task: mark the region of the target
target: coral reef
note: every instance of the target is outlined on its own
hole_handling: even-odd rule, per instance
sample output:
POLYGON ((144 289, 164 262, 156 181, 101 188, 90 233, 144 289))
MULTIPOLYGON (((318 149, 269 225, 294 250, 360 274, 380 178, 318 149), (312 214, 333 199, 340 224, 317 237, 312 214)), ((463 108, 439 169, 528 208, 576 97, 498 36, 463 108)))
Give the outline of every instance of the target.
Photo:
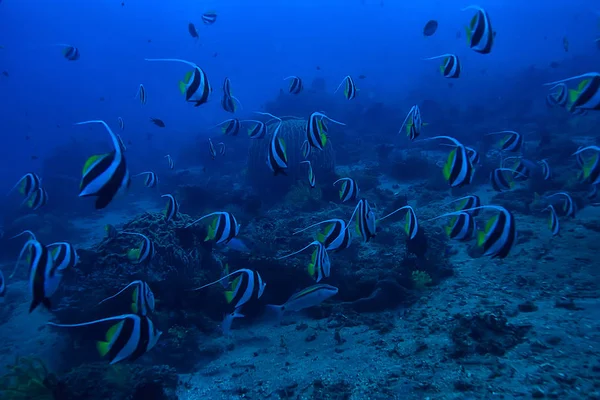
POLYGON ((58 389, 58 382, 54 374, 50 373, 45 364, 41 359, 33 357, 17 357, 14 364, 6 366, 9 372, 0 377, 0 397, 5 400, 51 400, 55 398, 55 393, 58 389))

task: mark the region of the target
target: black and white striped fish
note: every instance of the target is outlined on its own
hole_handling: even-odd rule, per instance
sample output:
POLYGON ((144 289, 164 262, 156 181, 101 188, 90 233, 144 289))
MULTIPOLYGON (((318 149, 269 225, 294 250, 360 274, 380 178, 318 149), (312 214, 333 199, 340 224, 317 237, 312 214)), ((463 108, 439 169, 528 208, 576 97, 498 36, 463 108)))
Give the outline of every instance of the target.
POLYGON ((134 314, 125 314, 119 316, 111 317, 83 323, 75 324, 64 324, 48 323, 48 325, 64 328, 80 327, 89 326, 114 321, 118 321, 118 323, 110 327, 106 334, 105 341, 97 341, 97 349, 102 357, 107 356, 111 365, 127 359, 133 361, 152 349, 156 344, 160 337, 162 332, 158 330, 147 316, 142 316, 134 314))
POLYGON ((32 298, 29 310, 29 314, 42 303, 47 309, 51 308, 50 298, 56 291, 61 281, 62 275, 57 269, 49 249, 34 238, 27 241, 24 245, 20 253, 15 266, 15 270, 11 276, 15 273, 18 266, 24 254, 27 252, 27 260, 29 264, 29 288, 32 298))
POLYGON ((425 60, 433 60, 442 58, 443 60, 440 66, 440 71, 442 75, 446 78, 450 78, 452 79, 459 78, 461 73, 462 67, 461 63, 459 59, 455 54, 444 54, 424 59, 425 60))
POLYGON ((277 260, 281 260, 297 254, 315 245, 316 247, 311 256, 311 260, 308 266, 308 274, 318 282, 325 278, 330 276, 331 264, 327 250, 324 244, 317 240, 316 240, 299 250, 282 257, 277 258, 277 260))
POLYGON ((268 150, 267 155, 267 164, 269 168, 273 173, 275 177, 280 174, 287 175, 288 161, 285 142, 283 138, 277 136, 282 123, 280 119, 277 127, 276 127, 271 139, 268 150))
POLYGON ((495 37, 495 33, 493 30, 488 13, 482 8, 478 6, 472 5, 463 9, 462 12, 471 9, 476 10, 476 13, 471 20, 469 25, 465 27, 466 31, 467 42, 470 48, 475 51, 482 54, 487 54, 491 52, 495 37))
POLYGON ((527 166, 532 164, 531 162, 527 162, 521 157, 508 157, 504 159, 503 158, 502 163, 503 163, 509 160, 516 160, 516 163, 511 167, 514 171, 513 176, 514 181, 526 181, 530 176, 530 168, 527 166))
POLYGON ((476 167, 480 162, 480 154, 474 149, 470 147, 466 146, 465 147, 466 151, 472 166, 472 167, 476 167))
POLYGON ((207 25, 211 25, 215 23, 217 19, 217 15, 215 11, 208 11, 204 13, 201 18, 202 18, 203 23, 207 25))
POLYGON ((230 290, 225 290, 225 296, 227 303, 232 305, 236 309, 238 309, 253 299, 259 299, 262 295, 266 286, 266 284, 258 272, 248 269, 240 269, 226 275, 215 281, 195 289, 192 291, 197 291, 220 282, 233 276, 237 277, 230 283, 230 290))
POLYGON ((283 79, 286 80, 291 80, 289 88, 289 93, 296 95, 297 95, 302 92, 303 88, 303 84, 302 79, 296 76, 290 76, 286 78, 283 79))
POLYGON ((26 206, 35 211, 46 205, 48 201, 48 195, 45 189, 41 187, 39 187, 29 195, 23 202, 26 206))
POLYGON ((358 196, 360 191, 358 186, 355 180, 346 176, 345 178, 341 178, 333 183, 334 187, 338 182, 343 182, 339 192, 339 196, 342 202, 350 201, 351 200, 355 200, 358 196))
POLYGON ((550 88, 551 91, 556 89, 556 91, 548 94, 546 97, 546 103, 551 107, 557 106, 560 107, 566 107, 568 98, 568 89, 566 83, 560 83, 550 88))
POLYGON ((379 222, 384 220, 400 211, 405 210, 407 211, 405 219, 404 229, 410 240, 415 238, 419 230, 419 226, 416 214, 413 208, 407 205, 399 208, 376 221, 379 222))
POLYGON ((357 94, 358 90, 356 87, 355 83, 351 76, 349 76, 349 75, 345 77, 339 85, 334 93, 335 93, 339 90, 342 85, 345 85, 344 91, 344 95, 347 100, 351 100, 355 98, 357 94))
POLYGON ((81 197, 96 196, 95 209, 102 209, 106 207, 120 190, 129 188, 130 178, 124 154, 118 138, 104 121, 100 120, 83 121, 75 124, 79 125, 93 123, 99 123, 103 125, 110 135, 114 149, 111 153, 91 156, 86 162, 84 166, 79 195, 81 197))
POLYGON ((212 140, 209 138, 208 137, 209 153, 210 155, 213 160, 215 160, 216 156, 216 151, 213 144, 212 140))
POLYGON ((147 283, 140 280, 137 280, 130 283, 114 295, 107 298, 99 302, 98 305, 114 298, 125 292, 128 288, 133 287, 134 289, 132 296, 131 310, 133 314, 145 316, 155 311, 155 298, 151 289, 147 283))
POLYGON ((542 160, 537 163, 541 166, 542 170, 542 173, 544 180, 549 180, 552 176, 551 168, 550 167, 547 160, 545 159, 542 160))
POLYGON ((50 252, 53 259, 56 270, 61 273, 66 270, 75 267, 79 261, 79 257, 76 250, 70 243, 64 242, 56 242, 46 246, 50 252))
POLYGON ((236 111, 236 102, 235 102, 233 97, 231 96, 223 95, 222 99, 221 100, 221 105, 224 111, 231 113, 235 113, 236 111))
POLYGON ((498 192, 506 191, 512 189, 514 185, 514 181, 507 179, 504 173, 507 172, 511 172, 513 176, 518 173, 516 170, 507 168, 497 168, 492 170, 490 174, 490 182, 494 190, 498 192))
POLYGON ((237 136, 240 130, 241 126, 241 121, 238 119, 232 118, 234 119, 228 119, 224 121, 217 125, 217 126, 221 126, 222 133, 226 135, 237 136))
MULTIPOLYGON (((479 206, 477 209, 486 210, 485 209, 499 211, 496 215, 487 221, 484 230, 477 233, 477 245, 483 247, 484 255, 494 258, 504 258, 509 255, 511 250, 517 242, 517 234, 515 221, 514 217, 510 211, 503 207, 494 205, 479 206)), ((474 211, 474 209, 466 209, 453 213, 449 213, 445 215, 453 214, 457 215, 463 212, 467 212, 474 211)))
MULTIPOLYGON (((156 174, 154 172, 150 171, 146 171, 136 175, 134 176, 146 175, 146 178, 144 182, 144 185, 149 188, 153 188, 157 186, 158 184, 158 178, 156 174)), ((172 159, 171 162, 172 164, 172 159)))
POLYGON ((248 120, 245 122, 254 122, 255 124, 254 126, 248 129, 248 134, 250 139, 261 139, 265 137, 267 133, 267 127, 265 123, 260 121, 254 120, 248 120))
POLYGON ((443 205, 444 206, 449 205, 454 203, 458 203, 457 208, 456 206, 455 211, 462 211, 466 209, 472 209, 473 211, 468 212, 474 217, 478 216, 480 212, 481 200, 479 196, 475 195, 469 195, 451 201, 443 205))
POLYGON ((17 189, 20 194, 27 198, 36 190, 41 187, 41 178, 37 174, 30 172, 23 175, 11 189, 7 195, 11 193, 13 190, 17 189))
POLYGON ((187 228, 206 218, 214 216, 215 217, 208 229, 208 232, 205 241, 211 240, 215 240, 217 244, 226 244, 238 235, 240 227, 234 215, 228 212, 219 211, 221 212, 215 212, 202 216, 185 227, 187 228))
POLYGON ((316 240, 323 244, 327 251, 332 251, 337 252, 348 248, 352 241, 352 236, 344 220, 338 219, 332 219, 326 220, 311 225, 300 230, 294 231, 293 235, 295 235, 318 225, 329 223, 322 232, 319 232, 316 236, 316 240))
POLYGON ((315 188, 316 184, 316 177, 315 177, 311 162, 309 161, 303 161, 300 163, 306 163, 308 166, 308 181, 311 188, 315 188))
POLYGON ((577 109, 588 110, 600 110, 600 73, 594 72, 588 73, 549 83, 545 84, 545 86, 563 83, 573 80, 580 80, 577 89, 573 89, 569 90, 569 105, 568 110, 572 112, 577 109))
POLYGON ((136 98, 139 97, 140 102, 143 106, 144 105, 147 103, 147 96, 145 88, 143 84, 140 84, 138 90, 137 95, 136 93, 136 98))
POLYGON ((118 124, 120 129, 123 130, 124 130, 125 126, 124 125, 124 121, 122 117, 118 117, 118 124))
POLYGON ((449 238, 460 241, 465 241, 470 240, 473 235, 475 228, 475 223, 474 219, 471 214, 464 212, 458 215, 451 218, 450 223, 445 229, 446 232, 449 238))
POLYGON ((470 183, 473 173, 473 167, 464 145, 454 138, 449 136, 437 136, 424 139, 425 141, 432 140, 444 139, 452 141, 454 148, 450 153, 446 162, 443 168, 443 173, 444 177, 451 187, 461 187, 470 183))
POLYGON ((226 77, 223 84, 223 96, 221 100, 221 105, 223 109, 227 112, 234 113, 237 111, 237 103, 241 104, 239 100, 232 94, 231 89, 231 83, 230 78, 226 77))
POLYGON ((173 219, 177 218, 177 217, 179 210, 179 204, 176 200, 173 195, 169 194, 165 194, 160 197, 167 197, 168 199, 164 213, 167 222, 173 219))
POLYGON ((371 238, 376 237, 376 220, 374 211, 371 208, 366 199, 361 199, 356 206, 350 219, 348 225, 349 226, 353 219, 356 214, 356 226, 355 224, 356 232, 363 238, 363 242, 369 242, 371 238))
POLYGON ((472 238, 475 228, 475 222, 473 216, 468 212, 454 212, 441 215, 430 220, 451 216, 450 222, 444 229, 449 238, 460 241, 466 241, 472 238))
POLYGON ((552 205, 549 205, 549 206, 542 210, 543 211, 549 210, 550 212, 548 222, 548 226, 551 231, 553 236, 555 236, 559 234, 560 230, 560 225, 558 216, 556 212, 556 211, 552 205))
POLYGON ((572 155, 579 156, 578 162, 582 163, 581 167, 582 169, 582 176, 584 181, 593 185, 600 183, 600 147, 596 146, 586 146, 579 149, 572 155), (588 150, 595 151, 595 154, 591 157, 585 160, 580 154, 588 150))
POLYGON ((327 137, 323 123, 323 119, 326 119, 334 123, 341 125, 345 125, 344 123, 334 120, 330 118, 324 114, 320 112, 315 112, 310 115, 309 120, 307 124, 306 132, 307 140, 310 146, 318 149, 319 150, 323 150, 327 142, 327 137))
POLYGON ((212 90, 209 80, 205 72, 198 66, 194 63, 180 59, 144 59, 147 61, 153 61, 176 62, 185 64, 191 66, 193 70, 187 72, 183 80, 179 82, 179 90, 185 97, 186 102, 194 103, 195 108, 208 102, 210 94, 212 90))
POLYGON ((164 158, 167 158, 169 169, 174 169, 174 162, 172 158, 168 153, 164 158))
POLYGON ((570 194, 566 192, 558 192, 553 194, 545 197, 549 199, 556 196, 564 196, 565 198, 565 202, 563 205, 563 211, 567 217, 575 217, 577 211, 577 207, 576 204, 570 194))
POLYGON ((75 61, 80 59, 80 51, 77 47, 67 44, 58 44, 58 46, 62 46, 63 48, 62 53, 64 58, 68 60, 69 61, 75 61))
POLYGON ((421 133, 422 127, 424 124, 421 117, 421 113, 419 107, 415 104, 409 111, 398 133, 402 131, 405 126, 406 128, 406 133, 408 137, 411 141, 417 138, 421 133))
POLYGON ((307 160, 309 157, 311 153, 311 148, 312 148, 309 143, 308 140, 305 140, 302 145, 301 148, 302 154, 304 159, 307 160))
POLYGON ((502 131, 489 133, 486 135, 507 134, 500 142, 501 150, 509 152, 518 152, 522 149, 523 139, 522 135, 514 131, 506 130, 507 131, 502 131))
POLYGON ((120 232, 123 234, 133 235, 141 237, 142 241, 137 248, 133 248, 128 251, 127 256, 130 261, 135 264, 150 264, 156 253, 156 252, 154 243, 147 236, 140 233, 132 232, 120 232))

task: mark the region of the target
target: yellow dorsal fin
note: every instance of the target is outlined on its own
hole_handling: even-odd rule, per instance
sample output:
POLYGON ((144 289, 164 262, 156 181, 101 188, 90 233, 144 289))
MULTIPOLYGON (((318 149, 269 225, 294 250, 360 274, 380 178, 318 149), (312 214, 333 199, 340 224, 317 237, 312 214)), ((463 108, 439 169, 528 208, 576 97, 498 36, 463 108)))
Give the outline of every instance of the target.
POLYGON ((233 291, 226 291, 224 292, 227 303, 231 303, 233 301, 234 293, 233 291))
POLYGON ((239 285, 241 279, 241 275, 238 275, 232 282, 232 288, 236 289, 235 288, 239 285))
POLYGON ((139 288, 137 287, 136 287, 133 292, 132 294, 132 298, 133 302, 136 302, 137 300, 139 288))
POLYGON ((138 312, 138 307, 137 303, 133 302, 131 305, 131 307, 132 313, 137 314, 138 312))
POLYGON ((179 89, 181 93, 181 94, 185 94, 186 92, 186 83, 182 81, 179 81, 179 89))
POLYGON ((481 231, 478 231, 477 236, 477 242, 478 246, 482 246, 484 244, 485 240, 485 232, 481 231))
POLYGON ((315 268, 315 264, 311 262, 308 266, 308 274, 312 277, 314 277, 316 272, 315 268))
POLYGON ((492 228, 496 222, 498 218, 498 216, 496 215, 489 219, 485 226, 485 230, 484 233, 487 234, 492 228))
POLYGON ((106 334, 106 341, 111 342, 117 332, 120 328, 122 326, 123 322, 120 322, 110 327, 106 334))
POLYGON ((87 174, 92 166, 93 165, 97 162, 104 157, 108 156, 108 154, 102 154, 98 155, 94 155, 90 156, 84 165, 82 172, 83 175, 87 174))
POLYGON ((589 80, 587 79, 585 79, 581 81, 578 86, 578 92, 581 92, 589 82, 589 80))
POLYGON ((405 232, 408 236, 409 233, 410 223, 410 214, 411 213, 407 212, 405 218, 405 227, 404 225, 405 232))
POLYGON ((323 147, 327 144, 327 135, 324 133, 322 133, 320 134, 321 140, 323 147))
POLYGON ((216 233, 216 229, 217 225, 218 217, 215 217, 208 229, 207 235, 205 239, 205 241, 211 240, 215 238, 216 233))
POLYGON ((444 164, 443 173, 444 177, 447 181, 450 178, 452 165, 455 159, 457 150, 456 148, 451 151, 451 152, 448 157, 448 159, 445 165, 444 164))
POLYGON ((569 92, 569 101, 570 103, 574 103, 577 99, 580 93, 579 91, 572 89, 570 89, 569 92))
POLYGON ((139 259, 140 255, 140 249, 138 248, 134 248, 136 249, 130 249, 127 254, 128 259, 132 261, 136 261, 139 259))
POLYGON ((594 155, 584 162, 583 169, 583 175, 584 179, 587 179, 590 175, 592 171, 593 166, 595 165, 598 160, 598 153, 595 153, 594 155))
POLYGON ((111 345, 107 342, 101 341, 98 341, 97 344, 97 349, 100 355, 103 357, 108 353, 110 349, 109 345, 111 345))

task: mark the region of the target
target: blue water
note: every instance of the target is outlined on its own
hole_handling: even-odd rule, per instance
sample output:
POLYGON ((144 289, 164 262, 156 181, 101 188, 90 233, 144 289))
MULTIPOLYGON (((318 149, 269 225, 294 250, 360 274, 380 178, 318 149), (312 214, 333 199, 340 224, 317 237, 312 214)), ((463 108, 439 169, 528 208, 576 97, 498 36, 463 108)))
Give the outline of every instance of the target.
MULTIPOLYGON (((599 110, 580 117, 546 107, 544 83, 599 70, 600 6, 596 1, 482 0, 478 3, 490 16, 496 36, 491 54, 478 54, 468 47, 464 28, 474 13, 465 2, 434 0, 413 1, 375 0, 270 1, 114 0, 4 0, 0 2, 0 80, 0 193, 7 193, 24 173, 35 172, 48 184, 49 204, 35 213, 21 205, 17 193, 0 199, 2 270, 7 278, 21 246, 8 238, 33 224, 46 242, 69 240, 86 254, 79 269, 65 283, 68 301, 60 302, 58 315, 38 310, 65 323, 68 306, 80 288, 78 279, 87 279, 96 258, 121 254, 138 243, 120 243, 118 248, 105 244, 102 227, 107 223, 160 235, 166 231, 182 253, 202 252, 201 270, 207 276, 164 278, 177 263, 164 255, 171 244, 160 242, 162 275, 146 276, 121 259, 126 268, 111 270, 114 286, 93 295, 102 298, 134 279, 147 279, 158 299, 165 298, 159 328, 165 332, 185 322, 185 306, 215 324, 209 328, 190 323, 196 335, 222 336, 216 327, 227 308, 222 299, 212 308, 191 300, 186 293, 192 280, 197 286, 218 278, 222 265, 232 263, 234 269, 256 266, 267 278, 267 301, 282 303, 292 294, 314 282, 305 274, 305 258, 294 265, 297 275, 281 273, 276 257, 305 245, 292 232, 324 218, 349 218, 356 202, 340 205, 338 194, 316 169, 318 196, 299 183, 296 196, 270 182, 247 179, 249 169, 267 168, 264 161, 252 162, 252 148, 244 127, 237 138, 224 138, 213 126, 234 116, 221 109, 222 80, 230 78, 233 94, 243 104, 234 117, 257 120, 257 114, 279 107, 286 114, 308 119, 304 110, 323 111, 346 126, 330 125, 330 138, 337 162, 335 176, 360 175, 361 196, 369 197, 379 217, 405 204, 403 197, 424 217, 427 239, 403 257, 386 253, 405 245, 404 224, 398 224, 394 240, 379 232, 367 261, 397 267, 409 258, 408 269, 394 276, 400 286, 410 284, 411 271, 425 269, 433 277, 434 285, 442 284, 448 276, 428 267, 421 253, 439 244, 446 266, 455 262, 462 244, 445 245, 445 236, 426 223, 442 211, 429 209, 465 194, 480 193, 486 204, 512 200, 517 216, 527 220, 532 243, 546 228, 546 219, 530 204, 536 193, 567 190, 574 194, 579 208, 593 210, 594 200, 584 199, 590 185, 579 182, 571 149, 598 141, 599 110), (118 197, 105 210, 94 210, 92 200, 77 198, 81 168, 88 156, 110 151, 108 136, 101 126, 75 126, 78 121, 105 120, 127 145, 126 158, 131 175, 154 170, 160 177, 159 189, 150 193, 136 177, 128 194, 118 197), (420 161, 399 170, 378 152, 387 145, 397 161, 422 145, 396 133, 413 104, 422 105, 425 127, 421 136, 451 135, 480 150, 484 165, 475 182, 460 192, 438 185, 449 148, 435 147, 445 155, 422 153, 420 161), (526 136, 522 154, 534 169, 540 159, 548 157, 559 178, 549 183, 537 176, 505 198, 490 192, 488 173, 497 163, 499 151, 484 134, 505 129, 518 130, 526 136), (238 216, 243 236, 228 247, 206 243, 203 232, 190 240, 183 221, 174 225, 123 225, 163 210, 165 192, 183 200, 180 212, 195 218, 226 208, 238 216), (190 68, 181 64, 149 62, 144 58, 175 58, 193 61, 207 73, 213 90, 208 103, 196 108, 184 101, 177 84, 190 68), (456 54, 462 63, 461 77, 452 81, 440 76, 439 62, 422 59, 447 53, 456 54), (345 76, 353 77, 360 94, 349 102, 336 88, 345 76), (305 89, 298 97, 289 94, 287 76, 301 76, 305 89), (212 161, 207 140, 226 144, 227 156, 212 161), (76 62, 64 59, 60 43, 76 47, 82 55, 76 62), (423 37, 423 27, 430 18, 438 21, 439 27, 432 37, 423 37), (201 14, 214 9, 219 16, 213 25, 202 24, 201 14), (136 95, 140 84, 144 85, 148 104, 142 105, 136 95), (200 39, 191 38, 186 27, 194 22, 200 39), (166 153, 174 156, 175 171, 167 170, 166 153), (64 222, 55 230, 68 238, 52 236, 52 221, 64 222), (150 117, 163 120, 165 129, 149 123, 150 117), (306 204, 295 209, 294 200, 304 198, 306 204), (325 85, 324 91, 311 88, 313 82, 325 85), (118 117, 124 120, 125 130, 118 129, 118 117)), ((339 307, 370 297, 389 277, 386 272, 343 272, 338 279, 335 265, 330 283, 341 289, 332 304, 339 307)), ((174 334, 166 334, 148 364, 182 366, 167 358, 174 334)), ((338 256, 345 266, 364 263, 366 249, 355 236, 355 253, 338 256)), ((97 360, 90 350, 89 358, 50 363, 63 370, 97 360)), ((527 263, 533 256, 512 250, 508 262, 527 263)), ((20 296, 4 299, 22 305, 30 301, 24 288, 20 296)), ((260 312, 252 308, 240 329, 246 329, 260 312)), ((13 355, 36 353, 36 347, 21 346, 13 355)), ((397 309, 397 302, 384 298, 384 309, 397 309)), ((9 326, 10 319, 7 313, 0 322, 9 326)), ((104 317, 93 310, 89 319, 104 317)), ((75 319, 86 319, 80 308, 75 319)), ((477 220, 481 230, 488 218, 477 220)), ((25 273, 16 281, 25 286, 25 273)), ((424 289, 413 283, 416 294, 424 289)))

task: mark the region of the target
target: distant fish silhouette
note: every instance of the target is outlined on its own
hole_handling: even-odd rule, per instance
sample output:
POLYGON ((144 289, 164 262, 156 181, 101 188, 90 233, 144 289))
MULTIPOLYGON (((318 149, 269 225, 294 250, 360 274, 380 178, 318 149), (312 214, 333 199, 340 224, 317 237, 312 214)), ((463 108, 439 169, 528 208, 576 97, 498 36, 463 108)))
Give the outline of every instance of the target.
POLYGON ((164 128, 166 126, 164 122, 160 119, 151 117, 150 120, 153 123, 157 126, 161 128, 164 128))
POLYGON ((194 24, 190 22, 188 25, 188 31, 193 38, 198 39, 199 39, 199 37, 198 33, 194 24))

